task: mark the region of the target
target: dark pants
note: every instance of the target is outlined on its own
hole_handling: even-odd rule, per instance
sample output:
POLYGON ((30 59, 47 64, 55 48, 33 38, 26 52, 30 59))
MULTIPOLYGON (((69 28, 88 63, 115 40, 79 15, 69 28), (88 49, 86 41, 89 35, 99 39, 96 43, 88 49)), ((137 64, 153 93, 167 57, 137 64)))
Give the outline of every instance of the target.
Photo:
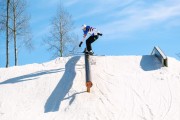
POLYGON ((92 50, 91 43, 92 43, 98 39, 98 36, 96 35, 94 36, 90 36, 86 41, 86 47, 88 51, 92 50))

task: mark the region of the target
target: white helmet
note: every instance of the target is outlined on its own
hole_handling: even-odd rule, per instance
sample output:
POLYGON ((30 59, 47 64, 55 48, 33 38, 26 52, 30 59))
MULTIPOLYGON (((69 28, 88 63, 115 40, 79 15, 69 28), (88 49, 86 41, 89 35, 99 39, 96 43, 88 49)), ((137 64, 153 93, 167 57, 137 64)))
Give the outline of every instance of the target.
POLYGON ((87 27, 86 26, 84 23, 81 28, 83 29, 87 27))

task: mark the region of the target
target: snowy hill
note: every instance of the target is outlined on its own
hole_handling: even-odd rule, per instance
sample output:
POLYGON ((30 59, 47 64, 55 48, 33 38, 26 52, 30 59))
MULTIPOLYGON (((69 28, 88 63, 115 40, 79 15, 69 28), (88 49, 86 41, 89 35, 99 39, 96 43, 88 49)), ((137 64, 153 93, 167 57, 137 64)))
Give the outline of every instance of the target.
POLYGON ((96 56, 90 57, 93 87, 91 89, 91 93, 86 93, 84 62, 84 57, 77 56, 73 57, 59 58, 47 63, 39 64, 33 64, 22 66, 7 68, 0 68, 0 120, 180 120, 180 62, 173 58, 169 58, 169 67, 162 67, 159 61, 154 56, 150 56, 96 56))

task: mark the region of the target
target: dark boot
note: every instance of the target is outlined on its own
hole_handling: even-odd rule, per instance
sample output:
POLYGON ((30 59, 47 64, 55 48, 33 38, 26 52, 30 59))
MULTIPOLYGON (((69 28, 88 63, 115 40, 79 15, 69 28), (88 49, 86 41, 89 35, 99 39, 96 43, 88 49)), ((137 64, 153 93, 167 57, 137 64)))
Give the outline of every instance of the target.
POLYGON ((92 50, 88 52, 88 54, 93 55, 94 53, 92 50))

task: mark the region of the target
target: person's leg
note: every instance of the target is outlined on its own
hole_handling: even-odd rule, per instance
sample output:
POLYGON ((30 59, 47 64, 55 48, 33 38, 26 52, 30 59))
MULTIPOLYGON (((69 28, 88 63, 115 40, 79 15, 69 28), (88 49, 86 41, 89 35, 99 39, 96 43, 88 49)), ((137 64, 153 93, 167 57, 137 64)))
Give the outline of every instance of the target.
POLYGON ((91 51, 92 50, 91 43, 92 43, 99 38, 97 37, 99 36, 90 36, 86 41, 86 47, 88 51, 91 51))
POLYGON ((93 36, 90 36, 86 41, 86 47, 87 51, 93 50, 92 49, 91 44, 93 40, 93 36))

